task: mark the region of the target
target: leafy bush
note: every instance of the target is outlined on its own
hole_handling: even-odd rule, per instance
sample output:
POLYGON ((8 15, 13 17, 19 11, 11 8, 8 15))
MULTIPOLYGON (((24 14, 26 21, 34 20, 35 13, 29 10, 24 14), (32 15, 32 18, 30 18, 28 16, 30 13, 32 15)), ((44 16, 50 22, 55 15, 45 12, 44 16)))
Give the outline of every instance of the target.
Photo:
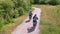
POLYGON ((30 8, 31 10, 31 5, 32 1, 30 0, 0 0, 0 23, 1 25, 0 26, 2 26, 7 24, 13 22, 13 18, 15 18, 23 15, 24 13, 29 12, 30 8))

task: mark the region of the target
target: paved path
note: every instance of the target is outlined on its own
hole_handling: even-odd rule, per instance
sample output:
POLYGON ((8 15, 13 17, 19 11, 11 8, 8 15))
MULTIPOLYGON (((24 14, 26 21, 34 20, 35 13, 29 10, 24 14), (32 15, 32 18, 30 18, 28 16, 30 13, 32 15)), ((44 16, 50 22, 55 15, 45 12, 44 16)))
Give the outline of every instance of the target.
POLYGON ((40 17, 41 9, 39 8, 32 7, 36 10, 33 11, 33 17, 36 13, 37 14, 38 20, 37 26, 36 26, 35 30, 29 33, 28 32, 28 30, 27 29, 31 27, 33 27, 33 22, 32 24, 33 20, 32 22, 33 18, 30 22, 26 23, 27 19, 28 21, 28 16, 26 20, 25 18, 25 21, 14 30, 11 34, 40 34, 39 33, 40 30, 39 29, 40 17))

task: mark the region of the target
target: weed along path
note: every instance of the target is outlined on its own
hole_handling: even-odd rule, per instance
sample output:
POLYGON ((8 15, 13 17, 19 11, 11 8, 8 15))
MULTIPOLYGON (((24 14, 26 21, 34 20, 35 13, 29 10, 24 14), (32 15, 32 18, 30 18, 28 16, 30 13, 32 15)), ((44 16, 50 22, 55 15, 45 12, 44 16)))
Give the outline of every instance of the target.
POLYGON ((31 19, 31 21, 26 23, 27 20, 29 20, 28 16, 26 20, 25 18, 25 21, 14 30, 11 34, 39 34, 39 30, 40 32, 39 28, 40 18, 41 13, 41 9, 39 8, 32 7, 34 8, 33 15, 33 17, 36 13, 37 14, 38 20, 37 19, 37 24, 35 28, 36 29, 30 27, 34 27, 33 26, 33 19, 31 19), (28 31, 29 28, 31 29, 29 30, 28 31))

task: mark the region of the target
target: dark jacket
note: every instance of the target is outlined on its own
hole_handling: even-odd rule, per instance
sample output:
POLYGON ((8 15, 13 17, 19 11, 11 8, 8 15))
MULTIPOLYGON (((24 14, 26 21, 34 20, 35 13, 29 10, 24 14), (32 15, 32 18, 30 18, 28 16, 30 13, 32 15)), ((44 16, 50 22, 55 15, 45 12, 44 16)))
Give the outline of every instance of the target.
POLYGON ((35 16, 33 18, 33 22, 37 22, 38 18, 39 17, 35 16))
POLYGON ((32 16, 32 12, 31 13, 30 11, 29 16, 32 16))

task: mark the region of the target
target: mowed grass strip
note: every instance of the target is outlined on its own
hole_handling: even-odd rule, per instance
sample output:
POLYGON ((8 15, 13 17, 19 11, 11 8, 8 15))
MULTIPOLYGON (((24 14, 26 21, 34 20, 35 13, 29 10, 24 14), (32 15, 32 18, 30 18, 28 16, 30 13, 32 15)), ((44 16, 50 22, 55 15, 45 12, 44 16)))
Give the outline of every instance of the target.
POLYGON ((17 18, 16 18, 14 23, 6 24, 8 25, 4 26, 3 27, 0 31, 0 34, 10 34, 14 31, 16 27, 22 23, 26 18, 28 15, 28 13, 26 13, 26 14, 17 18))
POLYGON ((34 6, 42 9, 41 15, 40 28, 41 32, 40 30, 40 34, 60 34, 60 5, 58 6, 57 4, 57 6, 45 5, 32 5, 34 6))

